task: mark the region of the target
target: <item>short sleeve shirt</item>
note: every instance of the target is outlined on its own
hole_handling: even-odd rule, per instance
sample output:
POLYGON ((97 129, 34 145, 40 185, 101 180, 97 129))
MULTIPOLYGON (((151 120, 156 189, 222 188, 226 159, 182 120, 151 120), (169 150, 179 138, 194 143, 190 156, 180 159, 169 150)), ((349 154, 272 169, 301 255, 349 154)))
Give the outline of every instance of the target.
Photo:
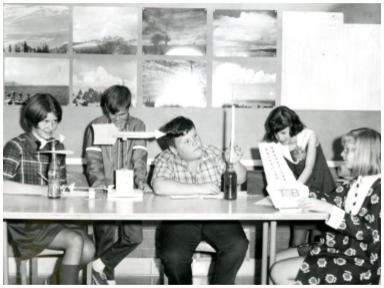
POLYGON ((225 164, 221 150, 213 146, 202 146, 202 156, 199 162, 198 167, 195 174, 188 170, 188 166, 186 161, 182 159, 176 154, 169 149, 162 152, 157 156, 154 162, 155 167, 153 174, 152 181, 157 178, 163 178, 185 184, 200 184, 213 183, 220 187, 221 177, 225 169, 225 164))

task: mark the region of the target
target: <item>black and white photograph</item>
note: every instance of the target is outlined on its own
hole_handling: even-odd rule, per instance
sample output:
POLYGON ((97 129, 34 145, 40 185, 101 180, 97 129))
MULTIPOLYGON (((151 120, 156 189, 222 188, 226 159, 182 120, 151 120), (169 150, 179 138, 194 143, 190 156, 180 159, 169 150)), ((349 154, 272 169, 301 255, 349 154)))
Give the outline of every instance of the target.
POLYGON ((190 9, 158 8, 145 8, 143 11, 143 26, 142 30, 143 48, 144 54, 159 55, 169 55, 174 56, 178 55, 191 56, 202 56, 206 54, 207 32, 207 22, 206 9, 190 9))
POLYGON ((207 106, 206 92, 206 63, 199 61, 188 61, 180 60, 166 61, 168 60, 158 61, 146 61, 143 65, 143 72, 142 76, 143 86, 143 99, 145 106, 152 107, 198 107, 202 108, 207 106))
POLYGON ((67 53, 69 40, 69 10, 68 6, 58 5, 53 6, 47 5, 20 5, 11 4, 7 5, 3 5, 3 49, 4 53, 67 53))
POLYGON ((276 56, 278 31, 277 28, 277 11, 273 10, 264 11, 240 10, 218 10, 214 10, 213 31, 213 37, 214 55, 220 57, 228 56, 245 57, 271 57, 276 56))
POLYGON ((132 103, 134 107, 136 104, 136 90, 137 72, 136 61, 128 60, 123 57, 108 58, 95 56, 93 57, 85 57, 77 56, 73 62, 73 77, 72 82, 73 84, 72 97, 71 101, 73 105, 81 107, 94 106, 100 106, 101 95, 106 88, 113 85, 124 85, 130 87, 132 94, 132 103))
POLYGON ((22 105, 32 97, 36 93, 43 91, 50 93, 55 96, 55 97, 61 105, 68 105, 69 99, 69 62, 67 59, 53 58, 48 59, 40 58, 28 58, 15 57, 11 58, 6 58, 4 64, 4 105, 22 105))
POLYGON ((320 285, 381 285, 381 182, 382 32, 382 1, 309 3, 305 2, 215 1, 70 1, 66 2, 3 0, 3 97, 2 101, 3 139, 2 170, 3 236, 3 285, 122 285, 126 287, 145 287, 163 285, 219 286, 320 285))
POLYGON ((138 33, 137 29, 138 21, 138 13, 136 8, 113 6, 75 6, 73 12, 73 49, 75 53, 100 54, 136 54, 137 50, 137 43, 138 33))
POLYGON ((212 96, 212 107, 218 107, 235 104, 238 107, 249 108, 253 107, 260 108, 275 107, 277 84, 277 70, 276 61, 250 60, 245 62, 216 61, 213 63, 212 96))

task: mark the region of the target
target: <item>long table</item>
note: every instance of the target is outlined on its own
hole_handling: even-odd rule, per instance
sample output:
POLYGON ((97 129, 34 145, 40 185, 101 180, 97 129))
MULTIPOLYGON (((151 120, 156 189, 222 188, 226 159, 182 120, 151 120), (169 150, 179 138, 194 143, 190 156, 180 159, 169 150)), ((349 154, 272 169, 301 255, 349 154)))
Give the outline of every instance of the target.
POLYGON ((166 196, 158 196, 152 193, 145 193, 142 199, 133 199, 125 198, 107 199, 100 197, 89 199, 85 196, 71 197, 63 197, 59 199, 49 199, 45 196, 47 188, 43 186, 27 185, 22 185, 8 182, 4 182, 3 189, 3 278, 3 283, 8 284, 8 255, 7 220, 52 220, 63 221, 67 220, 82 221, 125 220, 132 221, 136 220, 149 221, 176 220, 218 220, 263 221, 261 280, 262 284, 267 284, 268 256, 270 266, 274 263, 276 252, 276 237, 277 221, 314 220, 325 220, 327 215, 323 213, 283 213, 270 206, 254 204, 264 197, 259 195, 249 195, 245 192, 239 192, 237 200, 231 201, 220 199, 203 199, 199 198, 185 199, 171 199, 166 196))

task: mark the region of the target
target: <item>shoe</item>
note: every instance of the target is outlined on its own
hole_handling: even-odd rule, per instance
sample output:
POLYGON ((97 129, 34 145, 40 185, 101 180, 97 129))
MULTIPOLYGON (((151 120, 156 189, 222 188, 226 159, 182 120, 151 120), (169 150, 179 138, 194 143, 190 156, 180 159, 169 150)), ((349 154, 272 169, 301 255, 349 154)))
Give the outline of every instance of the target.
POLYGON ((109 285, 107 281, 107 278, 104 272, 99 272, 93 269, 92 270, 92 285, 109 285))
POLYGON ((114 273, 114 269, 111 269, 106 266, 103 271, 106 277, 108 284, 109 285, 116 285, 116 282, 114 273))

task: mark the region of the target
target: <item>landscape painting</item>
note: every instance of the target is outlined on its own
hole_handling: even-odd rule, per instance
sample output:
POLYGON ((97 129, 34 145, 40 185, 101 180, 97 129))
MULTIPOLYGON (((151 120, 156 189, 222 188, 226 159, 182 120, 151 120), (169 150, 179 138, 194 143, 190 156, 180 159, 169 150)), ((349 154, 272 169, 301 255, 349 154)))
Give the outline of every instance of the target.
POLYGON ((144 105, 148 107, 207 107, 206 90, 206 84, 207 72, 206 63, 202 61, 178 60, 171 61, 167 60, 147 60, 143 65, 142 88, 144 105))
POLYGON ((69 8, 66 6, 61 6, 19 5, 10 4, 4 5, 3 36, 4 34, 3 45, 3 51, 6 53, 67 53, 69 40, 69 8))
POLYGON ((276 101, 277 77, 277 62, 270 59, 258 59, 251 61, 227 61, 223 62, 215 61, 213 64, 213 89, 212 107, 225 107, 234 103, 237 107, 250 108, 270 108, 274 106, 276 101))
POLYGON ((207 14, 206 9, 191 9, 169 8, 145 8, 142 15, 143 19, 142 28, 143 54, 164 55, 177 56, 181 55, 190 56, 202 56, 206 54, 207 31, 206 27, 207 23, 207 14))
POLYGON ((272 57, 276 56, 276 50, 278 30, 277 23, 277 11, 273 10, 215 10, 213 17, 213 47, 214 55, 218 57, 272 57))
POLYGON ((73 51, 77 53, 104 54, 137 54, 137 46, 138 32, 137 28, 138 18, 138 13, 136 8, 116 6, 75 6, 73 10, 73 51))
POLYGON ((69 101, 69 59, 48 58, 23 58, 10 57, 5 58, 4 73, 4 101, 6 105, 22 105, 32 96, 37 93, 48 93, 53 95, 58 100, 61 105, 67 105, 69 101))
POLYGON ((132 94, 132 105, 136 107, 137 67, 136 60, 130 60, 122 56, 117 56, 112 58, 99 55, 95 56, 86 55, 75 58, 73 64, 73 84, 72 97, 71 101, 73 105, 81 107, 92 106, 99 106, 100 101, 100 97, 103 91, 110 86, 115 85, 124 85, 128 87, 132 94))

